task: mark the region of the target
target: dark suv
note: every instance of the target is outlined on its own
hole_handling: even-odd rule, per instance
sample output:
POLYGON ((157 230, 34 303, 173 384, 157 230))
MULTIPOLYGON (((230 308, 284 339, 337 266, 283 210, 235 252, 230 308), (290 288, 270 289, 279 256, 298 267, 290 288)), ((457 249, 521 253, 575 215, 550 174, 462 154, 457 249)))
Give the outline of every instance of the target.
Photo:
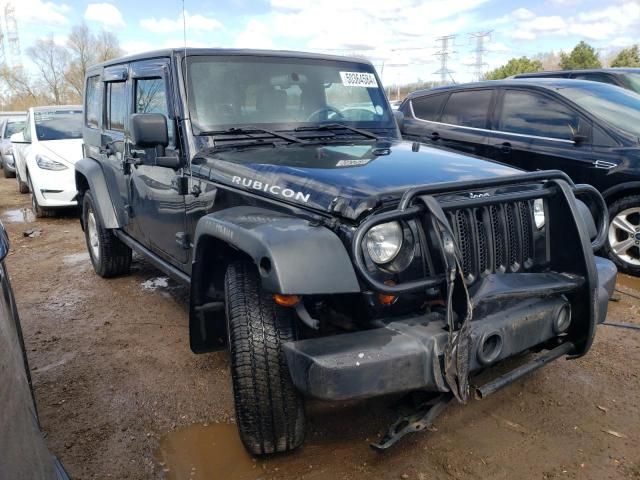
POLYGON ((86 79, 84 136, 86 157, 76 164, 77 187, 87 245, 95 271, 104 278, 128 273, 134 249, 170 276, 190 285, 190 346, 196 354, 229 347, 238 428, 246 448, 257 455, 293 449, 303 441, 305 422, 303 396, 339 400, 421 390, 434 394, 417 419, 396 425, 376 447, 387 448, 406 432, 423 429, 452 397, 467 401, 470 373, 528 349, 545 350, 541 357, 477 389, 483 396, 555 358, 584 355, 591 345, 597 324, 603 321, 617 273, 613 264, 592 254, 605 237, 606 210, 600 195, 591 187, 576 185, 561 171, 525 173, 497 163, 401 141, 394 116, 372 65, 360 59, 288 52, 192 49, 160 51, 116 60, 89 69, 86 79))
POLYGON ((608 84, 587 81, 559 79, 534 79, 483 82, 414 92, 407 97, 401 107, 404 117, 402 132, 405 138, 425 141, 432 144, 478 155, 527 170, 559 169, 568 174, 575 182, 591 184, 601 192, 608 205, 611 222, 604 251, 621 271, 640 276, 640 95, 608 84))
POLYGON ((600 69, 568 70, 556 71, 549 71, 526 73, 515 75, 511 78, 522 79, 547 78, 563 78, 585 80, 605 83, 615 85, 632 91, 636 93, 640 93, 640 68, 602 68, 600 69))

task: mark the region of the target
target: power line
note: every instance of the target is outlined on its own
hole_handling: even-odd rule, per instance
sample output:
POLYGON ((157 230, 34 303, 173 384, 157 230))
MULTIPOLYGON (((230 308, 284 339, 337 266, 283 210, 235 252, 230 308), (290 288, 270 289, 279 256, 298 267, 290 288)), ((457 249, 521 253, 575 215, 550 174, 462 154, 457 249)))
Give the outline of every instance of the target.
POLYGON ((474 67, 474 76, 476 80, 481 80, 483 76, 484 69, 487 65, 484 61, 484 55, 487 51, 484 46, 485 42, 485 38, 490 40, 492 30, 490 31, 486 31, 470 33, 469 35, 471 39, 475 39, 476 46, 474 50, 475 56, 475 62, 469 66, 474 67))
POLYGON ((434 72, 434 74, 439 74, 442 85, 448 83, 448 76, 453 80, 451 74, 455 72, 448 68, 448 61, 451 54, 456 53, 455 51, 449 51, 450 42, 452 43, 456 36, 457 35, 448 35, 436 39, 436 42, 440 42, 439 50, 434 55, 440 58, 440 69, 434 72))

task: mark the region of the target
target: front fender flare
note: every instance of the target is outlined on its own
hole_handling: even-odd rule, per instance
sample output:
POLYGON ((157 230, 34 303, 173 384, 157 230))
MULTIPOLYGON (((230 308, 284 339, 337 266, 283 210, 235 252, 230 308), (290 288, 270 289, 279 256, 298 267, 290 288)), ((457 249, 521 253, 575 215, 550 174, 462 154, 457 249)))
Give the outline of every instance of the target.
POLYGON ((263 287, 267 292, 298 295, 351 293, 360 292, 360 286, 345 246, 335 233, 323 226, 313 225, 307 220, 257 207, 243 207, 231 208, 202 217, 198 223, 194 239, 195 252, 198 252, 198 243, 205 236, 214 237, 243 252, 253 259, 261 275, 263 287))
POLYGON ((121 213, 123 211, 122 207, 117 209, 109 192, 104 172, 100 163, 93 159, 89 158, 84 158, 75 164, 75 173, 76 187, 79 193, 83 191, 83 186, 81 182, 81 175, 87 182, 88 186, 92 193, 92 196, 96 204, 97 214, 104 227, 108 229, 120 228, 124 226, 124 220, 121 213))

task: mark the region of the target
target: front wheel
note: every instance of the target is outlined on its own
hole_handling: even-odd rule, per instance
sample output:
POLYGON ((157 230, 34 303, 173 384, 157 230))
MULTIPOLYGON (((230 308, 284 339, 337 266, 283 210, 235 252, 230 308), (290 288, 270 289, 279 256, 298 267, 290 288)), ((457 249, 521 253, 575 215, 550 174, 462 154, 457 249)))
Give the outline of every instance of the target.
POLYGON ((304 439, 305 422, 304 401, 291 380, 282 343, 294 339, 294 318, 291 310, 277 305, 270 294, 263 291, 256 268, 248 262, 235 262, 229 265, 225 277, 225 299, 227 315, 230 357, 236 415, 240 436, 247 450, 254 455, 259 455, 288 451, 300 446, 304 439))
POLYGON ((11 178, 15 177, 15 173, 10 171, 9 170, 4 160, 0 158, 0 162, 2 165, 3 173, 5 178, 11 178))
POLYGON ((610 222, 605 250, 608 256, 617 266, 619 271, 633 275, 640 276, 640 195, 632 195, 617 200, 611 204, 609 208, 610 222))
POLYGON ((37 198, 34 192, 35 192, 30 175, 28 178, 28 185, 31 192, 32 209, 36 218, 43 218, 52 217, 55 213, 55 211, 51 209, 42 207, 38 202, 37 198))
POLYGON ((115 235, 112 231, 105 228, 101 223, 95 209, 95 205, 90 192, 88 191, 84 194, 83 205, 83 220, 86 243, 95 272, 100 276, 104 278, 109 278, 129 273, 132 257, 132 252, 130 248, 119 239, 115 235))
POLYGON ((16 165, 15 173, 16 171, 16 179, 18 187, 19 193, 24 194, 29 193, 29 187, 27 183, 22 180, 20 175, 19 170, 16 165))

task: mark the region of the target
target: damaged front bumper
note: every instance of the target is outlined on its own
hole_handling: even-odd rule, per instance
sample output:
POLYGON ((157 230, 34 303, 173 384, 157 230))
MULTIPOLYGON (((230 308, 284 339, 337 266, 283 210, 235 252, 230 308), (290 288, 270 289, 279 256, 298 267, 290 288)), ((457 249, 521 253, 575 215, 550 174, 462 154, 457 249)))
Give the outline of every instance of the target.
MULTIPOLYGON (((421 389, 437 392, 449 391, 443 375, 443 356, 448 336, 444 315, 439 313, 386 320, 384 327, 363 331, 286 343, 284 347, 293 382, 300 391, 311 397, 327 400, 340 400, 369 397, 421 389)), ((581 280, 562 274, 545 273, 488 277, 487 283, 498 282, 500 287, 482 289, 486 295, 507 289, 517 295, 518 301, 503 302, 501 308, 471 322, 471 371, 476 371, 519 353, 538 346, 553 347, 566 340, 572 314, 567 295, 581 287, 581 280), (541 291, 556 292, 551 295, 541 296, 541 291)), ((615 286, 616 268, 608 259, 596 257, 598 283, 597 296, 598 323, 602 323, 606 317, 608 302, 615 286)), ((472 297, 473 304, 482 303, 482 298, 472 297)), ((577 353, 571 349, 567 354, 577 353)))
MULTIPOLYGON (((362 279, 375 291, 394 294, 442 285, 442 275, 393 286, 380 283, 368 274, 362 261, 361 241, 365 231, 376 224, 400 218, 425 218, 425 230, 431 228, 429 222, 438 212, 462 206, 474 209, 503 202, 526 201, 543 196, 553 214, 548 220, 548 261, 544 270, 513 273, 488 273, 470 284, 467 293, 469 305, 473 312, 464 328, 467 334, 463 375, 488 367, 502 360, 528 350, 549 350, 541 361, 514 371, 496 384, 502 386, 554 359, 566 355, 577 357, 585 354, 591 346, 597 325, 605 320, 609 299, 615 286, 616 268, 610 261, 592 255, 604 238, 607 221, 605 209, 600 219, 597 238, 590 244, 574 194, 595 194, 589 186, 575 186, 562 172, 537 172, 507 179, 493 179, 478 187, 495 188, 510 183, 540 182, 540 189, 492 193, 490 198, 454 200, 437 205, 429 195, 437 195, 438 191, 463 190, 468 187, 464 183, 417 188, 405 194, 397 210, 374 215, 361 225, 354 238, 354 262, 362 279)), ((446 373, 447 354, 452 344, 450 316, 452 305, 425 314, 379 320, 377 328, 339 335, 288 342, 284 347, 292 379, 297 388, 306 395, 325 400, 341 400, 417 390, 451 392, 452 384, 446 373)), ((605 203, 596 191, 596 200, 605 203)))

